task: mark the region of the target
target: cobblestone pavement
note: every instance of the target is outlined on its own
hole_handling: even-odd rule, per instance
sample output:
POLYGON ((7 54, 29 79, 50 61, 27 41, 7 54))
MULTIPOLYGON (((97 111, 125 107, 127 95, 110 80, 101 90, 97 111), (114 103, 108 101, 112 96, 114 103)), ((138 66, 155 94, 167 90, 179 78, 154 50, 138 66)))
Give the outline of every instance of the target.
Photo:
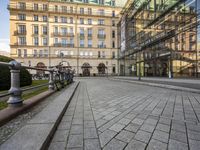
POLYGON ((172 150, 183 150, 187 149, 196 150, 200 150, 200 94, 190 93, 154 87, 120 82, 112 81, 105 79, 94 78, 92 79, 80 79, 80 85, 75 94, 53 138, 49 148, 51 150, 60 150, 64 149, 73 150, 124 150, 141 150, 145 149, 152 150, 163 150, 167 149, 172 150))

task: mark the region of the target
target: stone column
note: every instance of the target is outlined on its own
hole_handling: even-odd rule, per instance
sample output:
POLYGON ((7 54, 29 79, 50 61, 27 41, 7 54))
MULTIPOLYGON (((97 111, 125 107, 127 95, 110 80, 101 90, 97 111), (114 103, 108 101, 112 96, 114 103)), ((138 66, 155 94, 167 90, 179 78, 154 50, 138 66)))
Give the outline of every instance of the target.
POLYGON ((9 106, 13 106, 13 107, 17 106, 21 106, 23 103, 22 96, 22 92, 20 88, 20 72, 21 64, 16 61, 12 61, 9 63, 10 65, 9 69, 10 67, 11 77, 11 87, 9 91, 10 95, 9 100, 7 102, 9 106))

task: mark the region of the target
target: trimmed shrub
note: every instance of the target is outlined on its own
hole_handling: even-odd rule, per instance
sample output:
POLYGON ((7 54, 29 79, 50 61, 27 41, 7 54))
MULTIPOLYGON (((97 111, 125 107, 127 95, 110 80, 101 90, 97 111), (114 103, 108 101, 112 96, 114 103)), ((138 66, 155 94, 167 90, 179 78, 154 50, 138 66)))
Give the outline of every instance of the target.
MULTIPOLYGON (((10 69, 6 66, 0 66, 0 90, 8 90, 10 87, 10 69)), ((32 84, 32 80, 31 75, 27 70, 23 68, 23 69, 20 70, 20 84, 21 88, 23 86, 31 85, 32 84)), ((0 61, 5 62, 9 62, 13 60, 15 59, 13 59, 8 57, 2 56, 0 54, 0 61)))

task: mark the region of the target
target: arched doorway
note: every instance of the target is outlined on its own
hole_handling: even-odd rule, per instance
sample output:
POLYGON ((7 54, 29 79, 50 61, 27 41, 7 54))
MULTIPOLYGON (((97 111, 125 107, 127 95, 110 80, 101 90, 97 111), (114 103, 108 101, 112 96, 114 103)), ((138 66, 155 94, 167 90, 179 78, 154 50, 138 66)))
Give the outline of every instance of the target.
POLYGON ((106 72, 107 67, 106 67, 104 63, 100 63, 97 68, 98 70, 98 74, 105 74, 106 72))
MULTIPOLYGON (((39 62, 36 67, 36 68, 40 68, 45 69, 47 68, 44 63, 40 62, 39 62)), ((36 73, 37 74, 41 75, 45 74, 45 72, 41 70, 37 70, 36 73)))
POLYGON ((83 77, 84 76, 90 76, 90 69, 92 68, 89 63, 84 63, 81 68, 82 68, 83 77))

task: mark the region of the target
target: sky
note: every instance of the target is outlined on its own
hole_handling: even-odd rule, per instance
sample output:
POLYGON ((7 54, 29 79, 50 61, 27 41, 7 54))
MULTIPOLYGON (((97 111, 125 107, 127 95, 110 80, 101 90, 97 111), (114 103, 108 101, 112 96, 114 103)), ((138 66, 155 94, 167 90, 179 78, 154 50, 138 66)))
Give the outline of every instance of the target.
POLYGON ((7 10, 7 6, 9 2, 9 0, 0 0, 0 51, 5 51, 10 52, 9 39, 10 39, 9 34, 9 11, 7 10))

